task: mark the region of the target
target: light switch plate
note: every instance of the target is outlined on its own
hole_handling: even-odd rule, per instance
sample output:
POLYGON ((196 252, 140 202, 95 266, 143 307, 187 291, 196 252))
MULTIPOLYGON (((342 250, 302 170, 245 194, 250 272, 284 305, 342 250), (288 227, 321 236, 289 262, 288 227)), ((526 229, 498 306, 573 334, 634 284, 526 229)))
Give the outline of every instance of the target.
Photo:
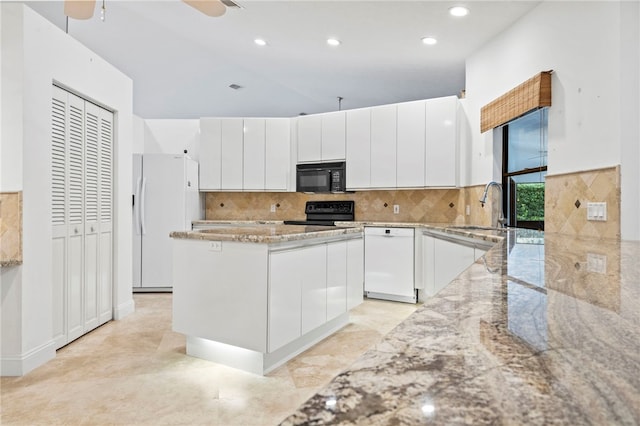
POLYGON ((607 257, 604 255, 591 253, 587 253, 587 272, 593 272, 602 274, 606 274, 607 264, 607 257))
POLYGON ((607 202, 587 202, 587 220, 592 221, 607 221, 607 202))

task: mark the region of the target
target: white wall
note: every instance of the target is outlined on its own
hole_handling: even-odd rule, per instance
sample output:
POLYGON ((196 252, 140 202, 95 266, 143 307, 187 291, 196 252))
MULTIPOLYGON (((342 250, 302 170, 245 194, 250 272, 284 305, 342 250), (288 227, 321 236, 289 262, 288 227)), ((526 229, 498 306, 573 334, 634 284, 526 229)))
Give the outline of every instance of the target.
POLYGON ((200 134, 199 119, 148 119, 144 121, 145 125, 144 138, 144 153, 159 153, 182 154, 186 148, 191 159, 198 161, 199 157, 199 148, 200 134))
POLYGON ((14 12, 3 13, 0 9, 0 27, 2 32, 0 38, 0 80, 0 118, 1 122, 14 122, 14 126, 0 126, 0 155, 0 191, 5 192, 22 190, 22 144, 10 143, 20 137, 22 130, 20 118, 21 114, 20 108, 15 108, 11 103, 5 102, 16 98, 16 93, 20 93, 22 89, 22 70, 11 65, 22 61, 22 48, 21 43, 15 41, 13 35, 19 33, 21 26, 21 20, 16 17, 14 12))
MULTIPOLYGON (((492 132, 479 133, 481 107, 537 73, 546 70, 554 70, 552 81, 552 106, 549 110, 549 140, 548 171, 549 175, 594 169, 622 164, 624 169, 639 169, 638 156, 623 159, 622 151, 633 151, 638 144, 637 118, 639 114, 637 95, 625 93, 629 84, 638 82, 637 62, 639 46, 638 37, 622 37, 622 31, 638 30, 637 2, 586 2, 543 2, 520 20, 468 58, 466 65, 466 109, 473 133, 472 143, 467 154, 472 160, 465 185, 483 184, 494 178, 492 170, 499 158, 494 158, 492 132), (635 59, 635 70, 623 71, 634 60, 626 58, 629 54, 635 59), (635 123, 630 117, 634 113, 635 123), (635 131, 629 129, 635 125, 635 131)), ((627 208, 627 203, 640 193, 640 184, 636 176, 635 182, 630 175, 623 182, 623 238, 640 239, 639 232, 626 224, 637 221, 638 202, 634 211, 627 208)))
POLYGON ((27 7, 20 4, 1 4, 3 24, 7 16, 17 28, 2 28, 3 81, 7 67, 10 73, 22 73, 22 90, 2 91, 3 112, 10 105, 17 110, 16 120, 2 120, 3 138, 1 142, 3 149, 9 144, 19 145, 25 154, 20 180, 23 193, 23 265, 13 271, 14 276, 8 278, 3 271, 2 291, 14 296, 10 299, 2 298, 2 320, 19 330, 20 342, 11 341, 15 335, 2 335, 2 375, 22 375, 56 355, 52 339, 52 262, 50 212, 50 148, 50 119, 52 83, 56 81, 87 98, 98 102, 115 111, 114 156, 114 318, 119 319, 134 309, 131 288, 131 223, 130 206, 132 123, 132 80, 27 7), (8 63, 5 53, 5 41, 10 45, 10 49, 22 49, 23 60, 8 63), (15 137, 10 140, 4 138, 5 129, 15 137))

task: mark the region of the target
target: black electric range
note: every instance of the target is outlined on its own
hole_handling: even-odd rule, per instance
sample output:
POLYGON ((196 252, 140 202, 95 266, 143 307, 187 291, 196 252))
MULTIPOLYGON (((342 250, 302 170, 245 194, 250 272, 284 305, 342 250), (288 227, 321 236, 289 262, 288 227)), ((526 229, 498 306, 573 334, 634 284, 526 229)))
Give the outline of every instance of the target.
POLYGON ((335 226, 336 221, 346 222, 350 221, 354 221, 355 215, 355 202, 351 200, 341 200, 339 201, 307 201, 305 207, 305 212, 307 219, 303 221, 295 220, 290 220, 284 221, 285 225, 328 226, 335 226))

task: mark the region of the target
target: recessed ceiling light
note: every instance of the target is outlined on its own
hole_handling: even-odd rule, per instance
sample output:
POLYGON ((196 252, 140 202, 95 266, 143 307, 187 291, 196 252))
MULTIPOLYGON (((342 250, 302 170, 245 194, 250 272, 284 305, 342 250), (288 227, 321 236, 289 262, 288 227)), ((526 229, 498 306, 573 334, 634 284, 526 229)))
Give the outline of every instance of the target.
POLYGON ((327 43, 332 46, 337 46, 341 44, 341 41, 337 39, 333 38, 329 38, 328 40, 327 38, 327 43))
POLYGON ((425 37, 421 39, 424 45, 433 45, 437 44, 437 39, 436 39, 433 37, 425 37))
POLYGON ((449 11, 450 15, 458 17, 466 16, 469 12, 469 11, 466 7, 460 6, 454 6, 449 9, 449 11))
POLYGON ((259 38, 254 40, 254 43, 259 46, 266 46, 267 44, 266 40, 260 39, 259 38))

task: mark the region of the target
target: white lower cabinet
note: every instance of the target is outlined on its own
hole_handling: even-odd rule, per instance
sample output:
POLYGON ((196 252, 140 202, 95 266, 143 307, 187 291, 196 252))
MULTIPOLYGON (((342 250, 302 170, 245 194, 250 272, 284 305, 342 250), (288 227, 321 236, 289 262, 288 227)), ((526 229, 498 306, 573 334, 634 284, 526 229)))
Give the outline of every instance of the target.
POLYGON ((350 310, 363 302, 364 292, 364 244, 362 239, 356 239, 347 241, 347 310, 350 310))
POLYGON ((304 270, 300 262, 302 254, 296 250, 271 253, 269 257, 269 304, 268 308, 269 340, 269 351, 273 351, 301 336, 302 311, 302 298, 301 276, 304 270))
POLYGON ((300 275, 302 291, 301 297, 302 301, 302 324, 301 329, 302 335, 325 323, 327 318, 327 246, 323 245, 308 247, 300 250, 299 262, 299 266, 302 270, 300 275))
POLYGON ((326 286, 327 296, 326 319, 329 320, 337 317, 341 314, 347 311, 347 283, 348 278, 347 257, 348 247, 346 242, 327 243, 326 286))
POLYGON ((425 233, 422 237, 423 269, 424 296, 429 297, 434 295, 452 281, 485 253, 487 248, 481 242, 475 243, 466 238, 456 241, 455 237, 449 238, 441 238, 425 233))
POLYGON ((268 317, 269 341, 268 346, 269 352, 273 352, 290 342, 341 315, 363 302, 363 240, 359 238, 342 241, 335 241, 304 247, 293 248, 280 251, 272 251, 269 255, 269 300, 268 317))

